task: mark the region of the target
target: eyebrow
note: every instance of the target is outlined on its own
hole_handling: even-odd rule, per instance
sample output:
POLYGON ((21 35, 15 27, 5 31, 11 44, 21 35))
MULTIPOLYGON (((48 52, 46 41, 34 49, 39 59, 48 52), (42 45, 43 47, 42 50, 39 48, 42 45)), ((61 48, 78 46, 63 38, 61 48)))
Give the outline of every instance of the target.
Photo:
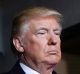
POLYGON ((49 31, 48 30, 48 29, 43 27, 39 27, 41 28, 36 29, 36 31, 43 30, 49 31))
POLYGON ((53 30, 56 31, 60 31, 60 33, 62 29, 61 28, 57 28, 53 30))
MULTIPOLYGON (((37 27, 36 31, 43 30, 49 31, 48 30, 48 28, 42 27, 38 28, 37 27)), ((60 26, 59 28, 56 28, 52 30, 55 31, 60 31, 61 33, 62 29, 60 26)))
POLYGON ((56 31, 60 31, 61 32, 62 31, 62 27, 60 26, 57 28, 53 30, 56 31))

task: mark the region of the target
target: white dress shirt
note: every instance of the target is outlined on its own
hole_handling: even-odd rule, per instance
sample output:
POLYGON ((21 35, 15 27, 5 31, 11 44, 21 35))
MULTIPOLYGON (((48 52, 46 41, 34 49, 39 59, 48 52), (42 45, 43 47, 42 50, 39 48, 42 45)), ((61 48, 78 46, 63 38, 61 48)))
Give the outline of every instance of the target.
MULTIPOLYGON (((21 67, 25 73, 26 74, 40 74, 40 73, 36 71, 24 64, 20 62, 20 65, 21 67)), ((52 74, 51 72, 50 74, 52 74)))
POLYGON ((41 74, 36 71, 32 69, 24 64, 20 62, 20 65, 23 70, 25 73, 26 74, 41 74))

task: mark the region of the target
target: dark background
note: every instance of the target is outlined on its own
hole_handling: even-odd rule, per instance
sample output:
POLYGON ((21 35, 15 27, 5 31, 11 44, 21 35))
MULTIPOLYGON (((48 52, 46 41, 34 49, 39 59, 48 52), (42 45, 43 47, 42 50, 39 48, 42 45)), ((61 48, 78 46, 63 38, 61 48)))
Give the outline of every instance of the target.
MULTIPOLYGON (((14 15, 27 7, 34 6, 43 6, 54 9, 58 10, 59 12, 63 14, 64 18, 64 21, 62 25, 63 27, 61 38, 62 40, 62 53, 66 53, 80 56, 80 0, 0 0, 0 65, 1 69, 0 70, 1 72, 6 71, 8 70, 7 66, 11 67, 9 66, 12 66, 10 65, 14 63, 16 59, 15 60, 15 55, 14 57, 10 47, 10 41, 9 43, 10 38, 11 26, 13 17, 16 16, 14 15)), ((80 66, 80 63, 79 64, 80 66)))

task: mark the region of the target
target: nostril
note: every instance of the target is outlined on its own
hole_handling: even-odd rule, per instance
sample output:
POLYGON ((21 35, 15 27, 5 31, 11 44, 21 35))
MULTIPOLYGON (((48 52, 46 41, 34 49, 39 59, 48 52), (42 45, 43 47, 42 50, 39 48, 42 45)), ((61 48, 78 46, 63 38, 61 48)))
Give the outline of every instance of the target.
POLYGON ((48 42, 48 45, 56 45, 56 43, 52 42, 48 42))
POLYGON ((51 45, 56 45, 56 42, 51 42, 51 45))
POLYGON ((48 42, 48 45, 55 45, 56 43, 56 42, 50 39, 48 42))

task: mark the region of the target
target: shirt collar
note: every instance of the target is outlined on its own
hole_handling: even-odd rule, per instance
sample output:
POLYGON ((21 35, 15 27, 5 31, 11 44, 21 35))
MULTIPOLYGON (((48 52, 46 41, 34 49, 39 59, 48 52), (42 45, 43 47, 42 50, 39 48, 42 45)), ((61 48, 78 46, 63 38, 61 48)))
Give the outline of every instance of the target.
POLYGON ((20 65, 23 70, 26 74, 41 74, 36 71, 32 69, 24 64, 20 62, 20 65))

